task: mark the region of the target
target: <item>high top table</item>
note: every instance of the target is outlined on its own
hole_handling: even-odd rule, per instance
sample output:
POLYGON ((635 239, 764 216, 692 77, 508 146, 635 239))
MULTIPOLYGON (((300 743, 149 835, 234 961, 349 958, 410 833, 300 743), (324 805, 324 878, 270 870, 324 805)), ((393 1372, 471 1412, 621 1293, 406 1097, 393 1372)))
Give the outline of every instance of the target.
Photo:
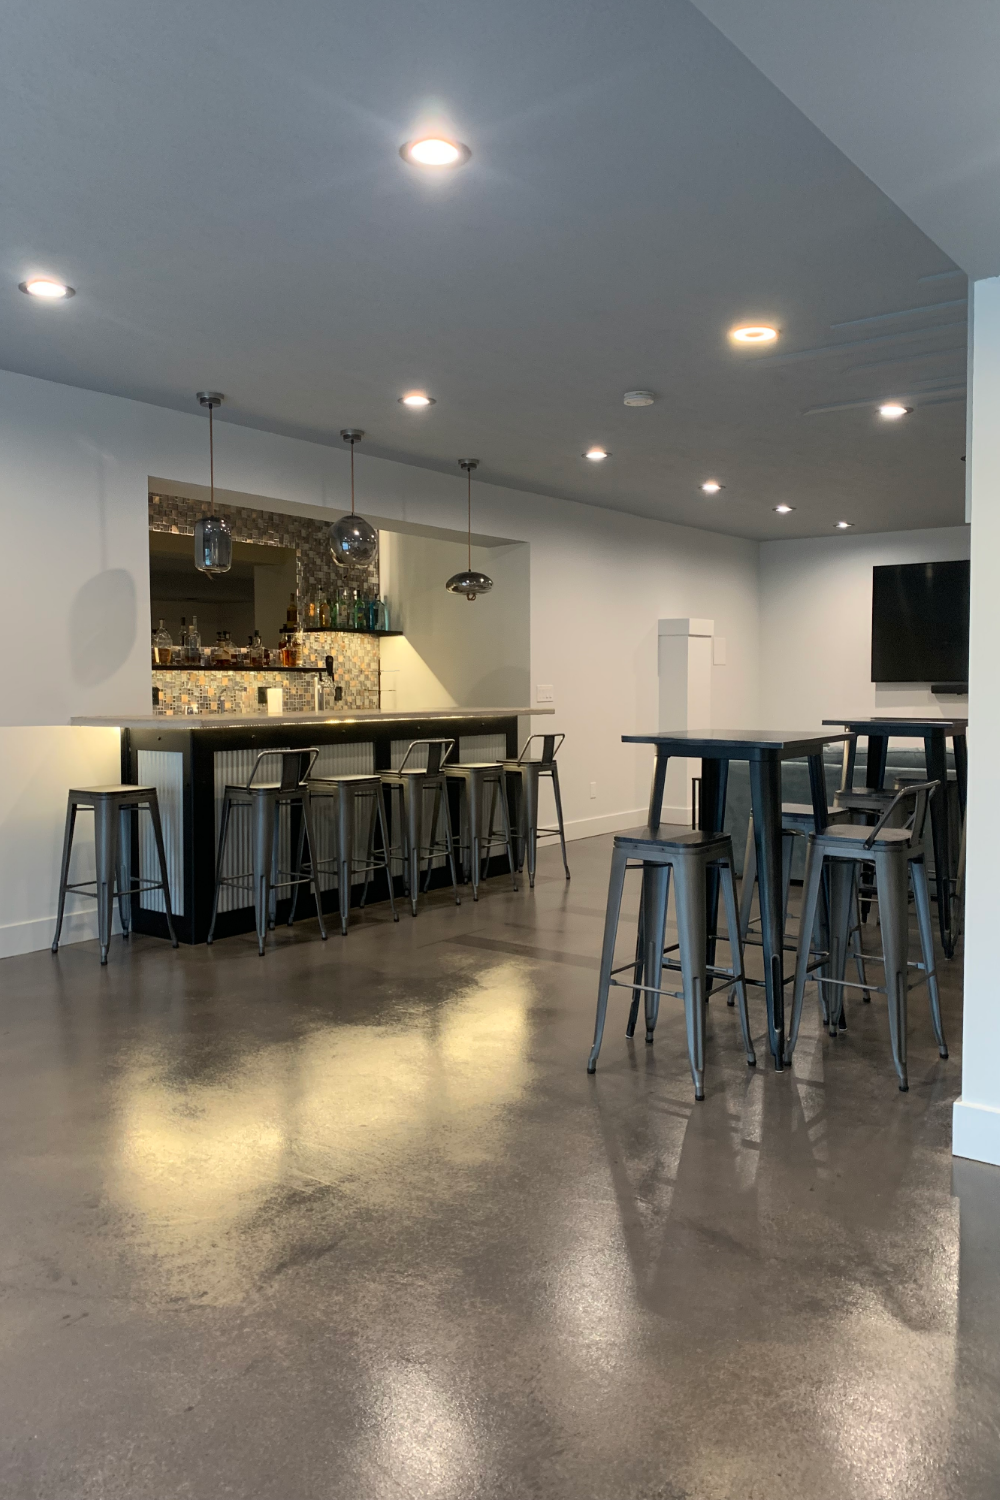
MULTIPOLYGON (((957 870, 952 869, 952 834, 947 782, 946 741, 951 738, 953 745, 960 817, 964 819, 967 799, 967 719, 908 718, 884 716, 865 719, 829 719, 823 724, 840 725, 855 734, 867 736, 866 788, 882 790, 890 738, 915 738, 923 741, 927 779, 940 782, 940 792, 930 799, 930 808, 940 931, 945 955, 953 957, 956 938, 952 916, 952 899, 957 881, 957 870)), ((845 747, 843 791, 854 790, 856 742, 845 747)))
MULTIPOLYGON (((826 828, 829 814, 822 752, 827 744, 853 741, 854 733, 825 731, 687 730, 621 736, 625 743, 652 744, 656 749, 648 818, 651 830, 660 826, 666 773, 669 757, 702 758, 702 778, 699 827, 710 832, 721 831, 724 825, 729 764, 732 760, 749 761, 752 811, 754 826, 770 1051, 777 1071, 782 1070, 785 1038, 784 1009, 781 761, 808 757, 811 795, 817 833, 826 828)), ((712 946, 717 922, 717 876, 709 897, 709 933, 712 946)))

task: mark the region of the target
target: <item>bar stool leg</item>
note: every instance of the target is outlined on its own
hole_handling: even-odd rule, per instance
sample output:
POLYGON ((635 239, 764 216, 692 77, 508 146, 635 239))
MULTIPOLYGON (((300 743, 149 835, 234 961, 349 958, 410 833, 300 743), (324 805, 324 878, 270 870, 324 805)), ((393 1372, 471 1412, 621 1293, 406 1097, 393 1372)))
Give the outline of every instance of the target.
POLYGON ((705 1099, 704 1080, 707 902, 707 887, 703 860, 683 860, 677 872, 675 900, 683 982, 685 1015, 690 1066, 695 1088, 695 1099, 700 1102, 705 1099))
POLYGON ((281 799, 275 799, 273 811, 273 834, 271 846, 271 858, 268 885, 267 917, 268 929, 273 931, 276 925, 277 888, 280 842, 281 799))
MULTIPOLYGON (((312 817, 311 798, 307 790, 302 795, 301 808, 303 825, 305 829, 308 847, 311 883, 315 903, 317 920, 321 937, 325 941, 327 937, 323 916, 319 880, 317 846, 314 823, 312 817)), ((348 902, 350 897, 350 887, 348 883, 348 902)))
POLYGON ((113 902, 117 857, 118 811, 109 797, 98 797, 95 802, 94 812, 95 826, 95 867, 99 940, 102 965, 106 965, 111 936, 113 902))
POLYGON ((526 847, 526 859, 529 881, 529 888, 534 889, 537 859, 539 787, 539 774, 537 768, 530 764, 525 764, 523 782, 524 820, 526 847))
POLYGON ((635 957, 633 969, 633 991, 626 1031, 626 1037, 630 1039, 634 1037, 639 1007, 643 993, 639 986, 643 983, 644 947, 643 904, 640 893, 640 905, 637 926, 635 957))
POLYGON ((943 1030, 937 979, 932 920, 926 869, 922 859, 910 861, 910 872, 913 888, 933 1026, 941 1058, 948 1058, 948 1050, 943 1030))
POLYGON ((51 949, 54 954, 58 951, 64 917, 66 895, 77 809, 71 797, 68 797, 60 875, 56 927, 51 949))
POLYGON ((423 786, 411 784, 415 778, 405 778, 401 788, 404 807, 404 820, 406 831, 406 857, 408 869, 408 881, 412 915, 416 918, 419 887, 419 855, 421 836, 421 812, 423 793, 423 786))
MULTIPOLYGON (((436 845, 440 819, 443 793, 439 784, 434 786, 434 799, 430 823, 430 845, 436 845)), ((429 856, 423 889, 425 894, 429 891, 433 870, 433 856, 429 856)))
POLYGON ((879 905, 879 918, 882 938, 891 1043, 900 1091, 908 1091, 907 1062, 908 917, 908 883, 906 850, 891 854, 875 849, 876 882, 879 905))
MULTIPOLYGON (((380 828, 385 860, 389 900, 393 921, 398 923, 399 917, 395 902, 389 856, 390 846, 386 808, 381 783, 374 788, 374 806, 380 828)), ((374 843, 372 839, 372 847, 369 860, 369 865, 374 860, 374 843)))
POLYGON ((224 860, 226 849, 232 809, 232 803, 229 796, 224 796, 219 836, 219 844, 217 860, 215 886, 211 919, 206 941, 209 945, 213 942, 218 910, 224 860))
MULTIPOLYGON (((854 863, 841 859, 831 859, 827 865, 829 876, 829 926, 830 956, 828 968, 830 978, 839 981, 845 980, 855 871, 854 863)), ((840 984, 830 986, 831 994, 827 997, 826 1016, 829 1033, 833 1038, 837 1036, 842 1015, 844 991, 840 984)))
POLYGON ((445 842, 448 862, 451 874, 456 905, 461 905, 461 899, 459 894, 454 853, 454 842, 452 832, 451 817, 446 790, 443 800, 445 842))
POLYGON ((164 841, 157 797, 154 793, 148 804, 162 882, 167 926, 173 949, 178 947, 178 940, 175 932, 164 841))
MULTIPOLYGON (((513 889, 518 890, 517 874, 512 831, 506 798, 503 794, 502 781, 498 780, 493 786, 500 788, 501 794, 500 798, 502 818, 502 823, 513 889)), ((491 826, 492 824, 492 806, 491 808, 491 826)), ((490 831, 492 835, 492 825, 490 831)))
MULTIPOLYGON (((790 1063, 796 1044, 800 1024, 811 944, 822 886, 824 859, 816 850, 812 837, 807 839, 805 870, 797 952, 791 1022, 783 1059, 786 1064, 790 1063)), ((823 981, 820 977, 817 982, 820 987, 823 981)))
POLYGON ((744 859, 740 905, 740 928, 742 940, 746 940, 750 925, 754 887, 756 882, 756 848, 752 815, 748 824, 748 834, 744 859))
POLYGON ((478 891, 480 875, 481 823, 481 810, 482 784, 478 773, 473 772, 465 778, 466 804, 468 835, 468 851, 470 862, 470 871, 474 902, 478 901, 478 891))
POLYGON ((354 801, 346 786, 341 784, 337 800, 336 834, 337 842, 338 902, 342 936, 347 936, 352 885, 354 801))
POLYGON ((624 850, 614 849, 612 859, 599 980, 594 1039, 587 1065, 588 1074, 595 1073, 603 1037, 615 947, 627 862, 627 855, 624 850))
POLYGON ((756 1066, 756 1056, 751 1037, 739 915, 736 902, 734 871, 732 865, 728 861, 720 864, 721 884, 726 913, 727 933, 731 956, 731 966, 738 978, 734 985, 738 998, 739 1012, 748 1066, 756 1066))
POLYGON ((116 879, 119 914, 123 940, 127 940, 130 934, 131 917, 130 870, 131 822, 134 805, 119 805, 118 818, 118 844, 116 866, 116 879))
POLYGON ((274 852, 274 809, 269 798, 258 794, 252 797, 253 816, 252 841, 253 893, 259 956, 264 956, 270 913, 271 877, 274 852))
POLYGON ((643 991, 646 1029, 646 1044, 653 1044, 659 1006, 659 994, 652 991, 659 988, 661 981, 671 866, 644 861, 643 871, 642 906, 643 910, 645 991, 643 991))
POLYGON ((551 768, 551 774, 561 849, 566 880, 571 878, 567 859, 563 812, 560 791, 557 765, 553 762, 551 768))

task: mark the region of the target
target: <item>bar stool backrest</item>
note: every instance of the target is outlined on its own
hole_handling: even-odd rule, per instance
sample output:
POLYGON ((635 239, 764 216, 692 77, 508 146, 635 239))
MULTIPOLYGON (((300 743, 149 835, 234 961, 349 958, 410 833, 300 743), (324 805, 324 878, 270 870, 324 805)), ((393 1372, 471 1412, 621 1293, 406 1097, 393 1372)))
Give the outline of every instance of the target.
POLYGON ((247 783, 248 788, 255 785, 262 765, 266 762, 280 759, 280 775, 279 786, 281 792, 291 792, 302 786, 308 780, 319 752, 318 747, 296 750, 270 750, 260 752, 247 783))
POLYGON ((922 843, 927 813, 930 799, 939 787, 939 781, 930 781, 911 785, 900 790, 885 809, 863 844, 866 849, 871 849, 880 830, 886 826, 895 810, 907 802, 913 802, 913 810, 907 821, 911 845, 922 843))
POLYGON ((455 745, 454 738, 436 740, 428 739, 411 742, 400 766, 401 771, 405 768, 412 754, 425 746, 427 750, 426 774, 435 775, 439 773, 441 767, 453 750, 455 745))
POLYGON ((530 747, 535 740, 542 740, 542 752, 539 758, 542 764, 552 764, 565 738, 565 734, 546 734, 536 733, 531 735, 525 743, 518 757, 518 764, 524 763, 528 757, 530 747))

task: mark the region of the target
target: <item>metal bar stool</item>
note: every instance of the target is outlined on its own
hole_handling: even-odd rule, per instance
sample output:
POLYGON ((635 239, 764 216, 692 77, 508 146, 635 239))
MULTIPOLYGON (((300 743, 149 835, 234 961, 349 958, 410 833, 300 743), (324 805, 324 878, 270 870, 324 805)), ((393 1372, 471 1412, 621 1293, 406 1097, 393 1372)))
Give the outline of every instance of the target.
MULTIPOLYGON (((901 1091, 907 1091, 907 1001, 910 966, 921 970, 928 989, 932 1021, 941 1058, 948 1055, 942 1024, 936 975, 924 835, 928 804, 940 783, 928 782, 905 787, 893 797, 872 829, 843 823, 809 836, 791 1025, 784 1061, 790 1061, 798 1036, 810 954, 810 938, 815 920, 824 865, 830 862, 831 912, 831 942, 845 948, 850 919, 851 894, 858 865, 874 862, 886 984, 872 985, 815 974, 819 984, 836 986, 836 999, 826 1005, 831 1036, 836 1035, 844 988, 850 987, 887 995, 893 1057, 901 1091), (908 958, 908 895, 911 882, 920 932, 922 963, 911 964, 908 958), (906 827, 896 826, 908 803, 913 807, 906 827)), ((876 961, 870 953, 864 963, 876 961)))
POLYGON ((567 859, 563 816, 556 758, 566 734, 535 734, 529 737, 516 760, 507 759, 501 762, 515 792, 517 867, 519 873, 527 860, 530 887, 534 888, 538 838, 543 837, 559 837, 566 880, 571 879, 567 859), (540 779, 544 776, 551 779, 558 825, 555 829, 538 827, 540 779), (542 751, 539 759, 528 759, 530 747, 535 740, 542 740, 542 751))
MULTIPOLYGON (((247 783, 226 785, 224 791, 212 918, 206 942, 213 943, 221 890, 226 887, 252 890, 259 954, 264 955, 267 929, 274 926, 276 894, 279 889, 297 890, 300 884, 312 885, 321 937, 326 937, 315 865, 317 847, 312 820, 309 776, 319 748, 298 750, 272 750, 260 752, 247 783), (308 841, 309 873, 304 875, 299 864, 293 872, 280 870, 278 857, 281 808, 299 808, 305 837, 308 841), (252 810, 252 870, 234 875, 223 875, 232 812, 244 809, 252 810), (267 782, 257 778, 264 763, 280 760, 280 780, 267 782)), ((294 918, 294 902, 289 924, 294 918)))
POLYGON ((398 792, 401 811, 399 844, 387 850, 389 858, 398 857, 402 860, 404 889, 410 898, 412 915, 416 917, 421 859, 426 858, 428 885, 434 858, 446 854, 450 869, 456 905, 460 905, 450 818, 448 813, 446 775, 442 765, 455 746, 454 739, 412 741, 398 770, 377 773, 392 809, 392 792, 398 792), (435 794, 429 842, 424 843, 424 803, 427 792, 435 794), (428 753, 425 768, 410 762, 415 753, 418 760, 423 749, 428 753), (442 815, 444 820, 443 838, 437 837, 442 815))
POLYGON ((174 929, 165 852, 156 788, 125 784, 111 784, 102 786, 69 790, 60 877, 56 927, 51 952, 58 952, 67 892, 74 892, 96 898, 101 964, 106 965, 111 938, 113 902, 118 899, 123 938, 130 935, 131 897, 146 891, 162 890, 167 924, 173 948, 177 948, 178 942, 174 929), (131 814, 143 808, 149 811, 161 878, 158 882, 130 876, 131 814), (91 809, 94 814, 95 857, 95 879, 70 883, 68 879, 77 812, 91 809))
MULTIPOLYGON (((347 936, 353 876, 364 875, 364 889, 360 905, 365 906, 370 876, 379 870, 386 870, 392 919, 398 922, 390 866, 390 846, 383 788, 378 774, 355 773, 310 779, 308 785, 312 803, 334 802, 336 853, 332 858, 317 860, 316 873, 332 868, 336 871, 342 935, 347 936), (370 802, 370 819, 365 858, 357 860, 354 853, 355 812, 359 803, 370 802), (376 850, 374 838, 376 823, 380 831, 382 844, 381 851, 376 850)), ((303 869, 305 825, 304 819, 300 830, 297 870, 303 869)), ((296 885, 290 921, 294 918, 299 889, 296 885)))
POLYGON ((594 1039, 586 1070, 594 1074, 602 1043, 610 986, 616 985, 635 992, 627 1036, 634 1030, 639 992, 645 997, 646 1043, 652 1043, 662 994, 684 999, 689 1060, 698 1102, 704 1099, 705 1002, 715 988, 736 988, 748 1066, 754 1066, 756 1058, 750 1033, 741 938, 734 883, 732 841, 727 835, 662 824, 657 830, 646 829, 642 836, 615 835, 603 942, 594 1039), (626 873, 630 867, 642 869, 641 921, 644 947, 639 962, 614 967, 614 954, 626 873), (720 871, 731 956, 731 968, 707 964, 708 915, 707 878, 710 869, 720 871), (665 933, 671 871, 674 876, 678 942, 665 948, 665 933), (682 992, 665 990, 662 985, 662 969, 682 973, 682 992), (613 976, 632 968, 633 978, 625 982, 613 976), (723 984, 709 987, 709 980, 722 979, 723 984), (679 951, 679 961, 667 956, 679 951))
POLYGON ((479 763, 449 763, 444 768, 449 779, 459 782, 463 793, 460 805, 460 830, 458 847, 462 853, 463 879, 471 880, 474 901, 478 901, 479 884, 493 848, 501 845, 506 850, 514 891, 518 889, 516 860, 506 793, 506 772, 502 761, 479 763), (490 808, 485 839, 482 833, 485 794, 488 789, 490 793, 490 808), (502 833, 498 838, 494 834, 494 820, 497 801, 501 810, 502 833))

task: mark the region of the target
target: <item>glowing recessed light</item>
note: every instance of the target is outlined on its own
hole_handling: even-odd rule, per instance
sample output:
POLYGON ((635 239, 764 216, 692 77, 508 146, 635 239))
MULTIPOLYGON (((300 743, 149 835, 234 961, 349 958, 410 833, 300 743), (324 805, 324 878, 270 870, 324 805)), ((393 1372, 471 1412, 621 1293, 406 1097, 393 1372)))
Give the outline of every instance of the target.
POLYGON ((611 455, 609 451, 603 448, 595 446, 587 450, 583 455, 586 459, 596 462, 609 458, 611 455))
POLYGON ((467 146, 441 137, 429 137, 405 143, 400 149, 400 154, 404 159, 412 164, 431 167, 445 167, 463 164, 470 158, 471 152, 467 146))
POLYGON ((413 392, 405 395, 399 398, 399 402, 410 408, 424 408, 434 404, 436 400, 423 393, 413 392))
POLYGON ((879 414, 884 418, 890 420, 895 420, 904 417, 910 413, 912 409, 898 403, 891 402, 880 405, 879 414))
POLYGON ((75 289, 64 284, 47 278, 32 278, 19 284, 19 290, 35 297, 51 300, 64 299, 75 295, 75 289))
POLYGON ((775 512, 782 515, 790 513, 796 508, 786 504, 780 504, 774 507, 775 512))
POLYGON ((847 521, 842 520, 835 523, 835 529, 851 529, 854 523, 847 522, 847 521))
POLYGON ((703 483, 701 486, 702 491, 707 494, 715 494, 721 491, 725 487, 715 480, 710 480, 703 483))
POLYGON ((778 332, 775 328, 764 325, 750 325, 735 328, 730 331, 730 337, 736 341, 744 343, 762 343, 772 341, 777 338, 778 332))

